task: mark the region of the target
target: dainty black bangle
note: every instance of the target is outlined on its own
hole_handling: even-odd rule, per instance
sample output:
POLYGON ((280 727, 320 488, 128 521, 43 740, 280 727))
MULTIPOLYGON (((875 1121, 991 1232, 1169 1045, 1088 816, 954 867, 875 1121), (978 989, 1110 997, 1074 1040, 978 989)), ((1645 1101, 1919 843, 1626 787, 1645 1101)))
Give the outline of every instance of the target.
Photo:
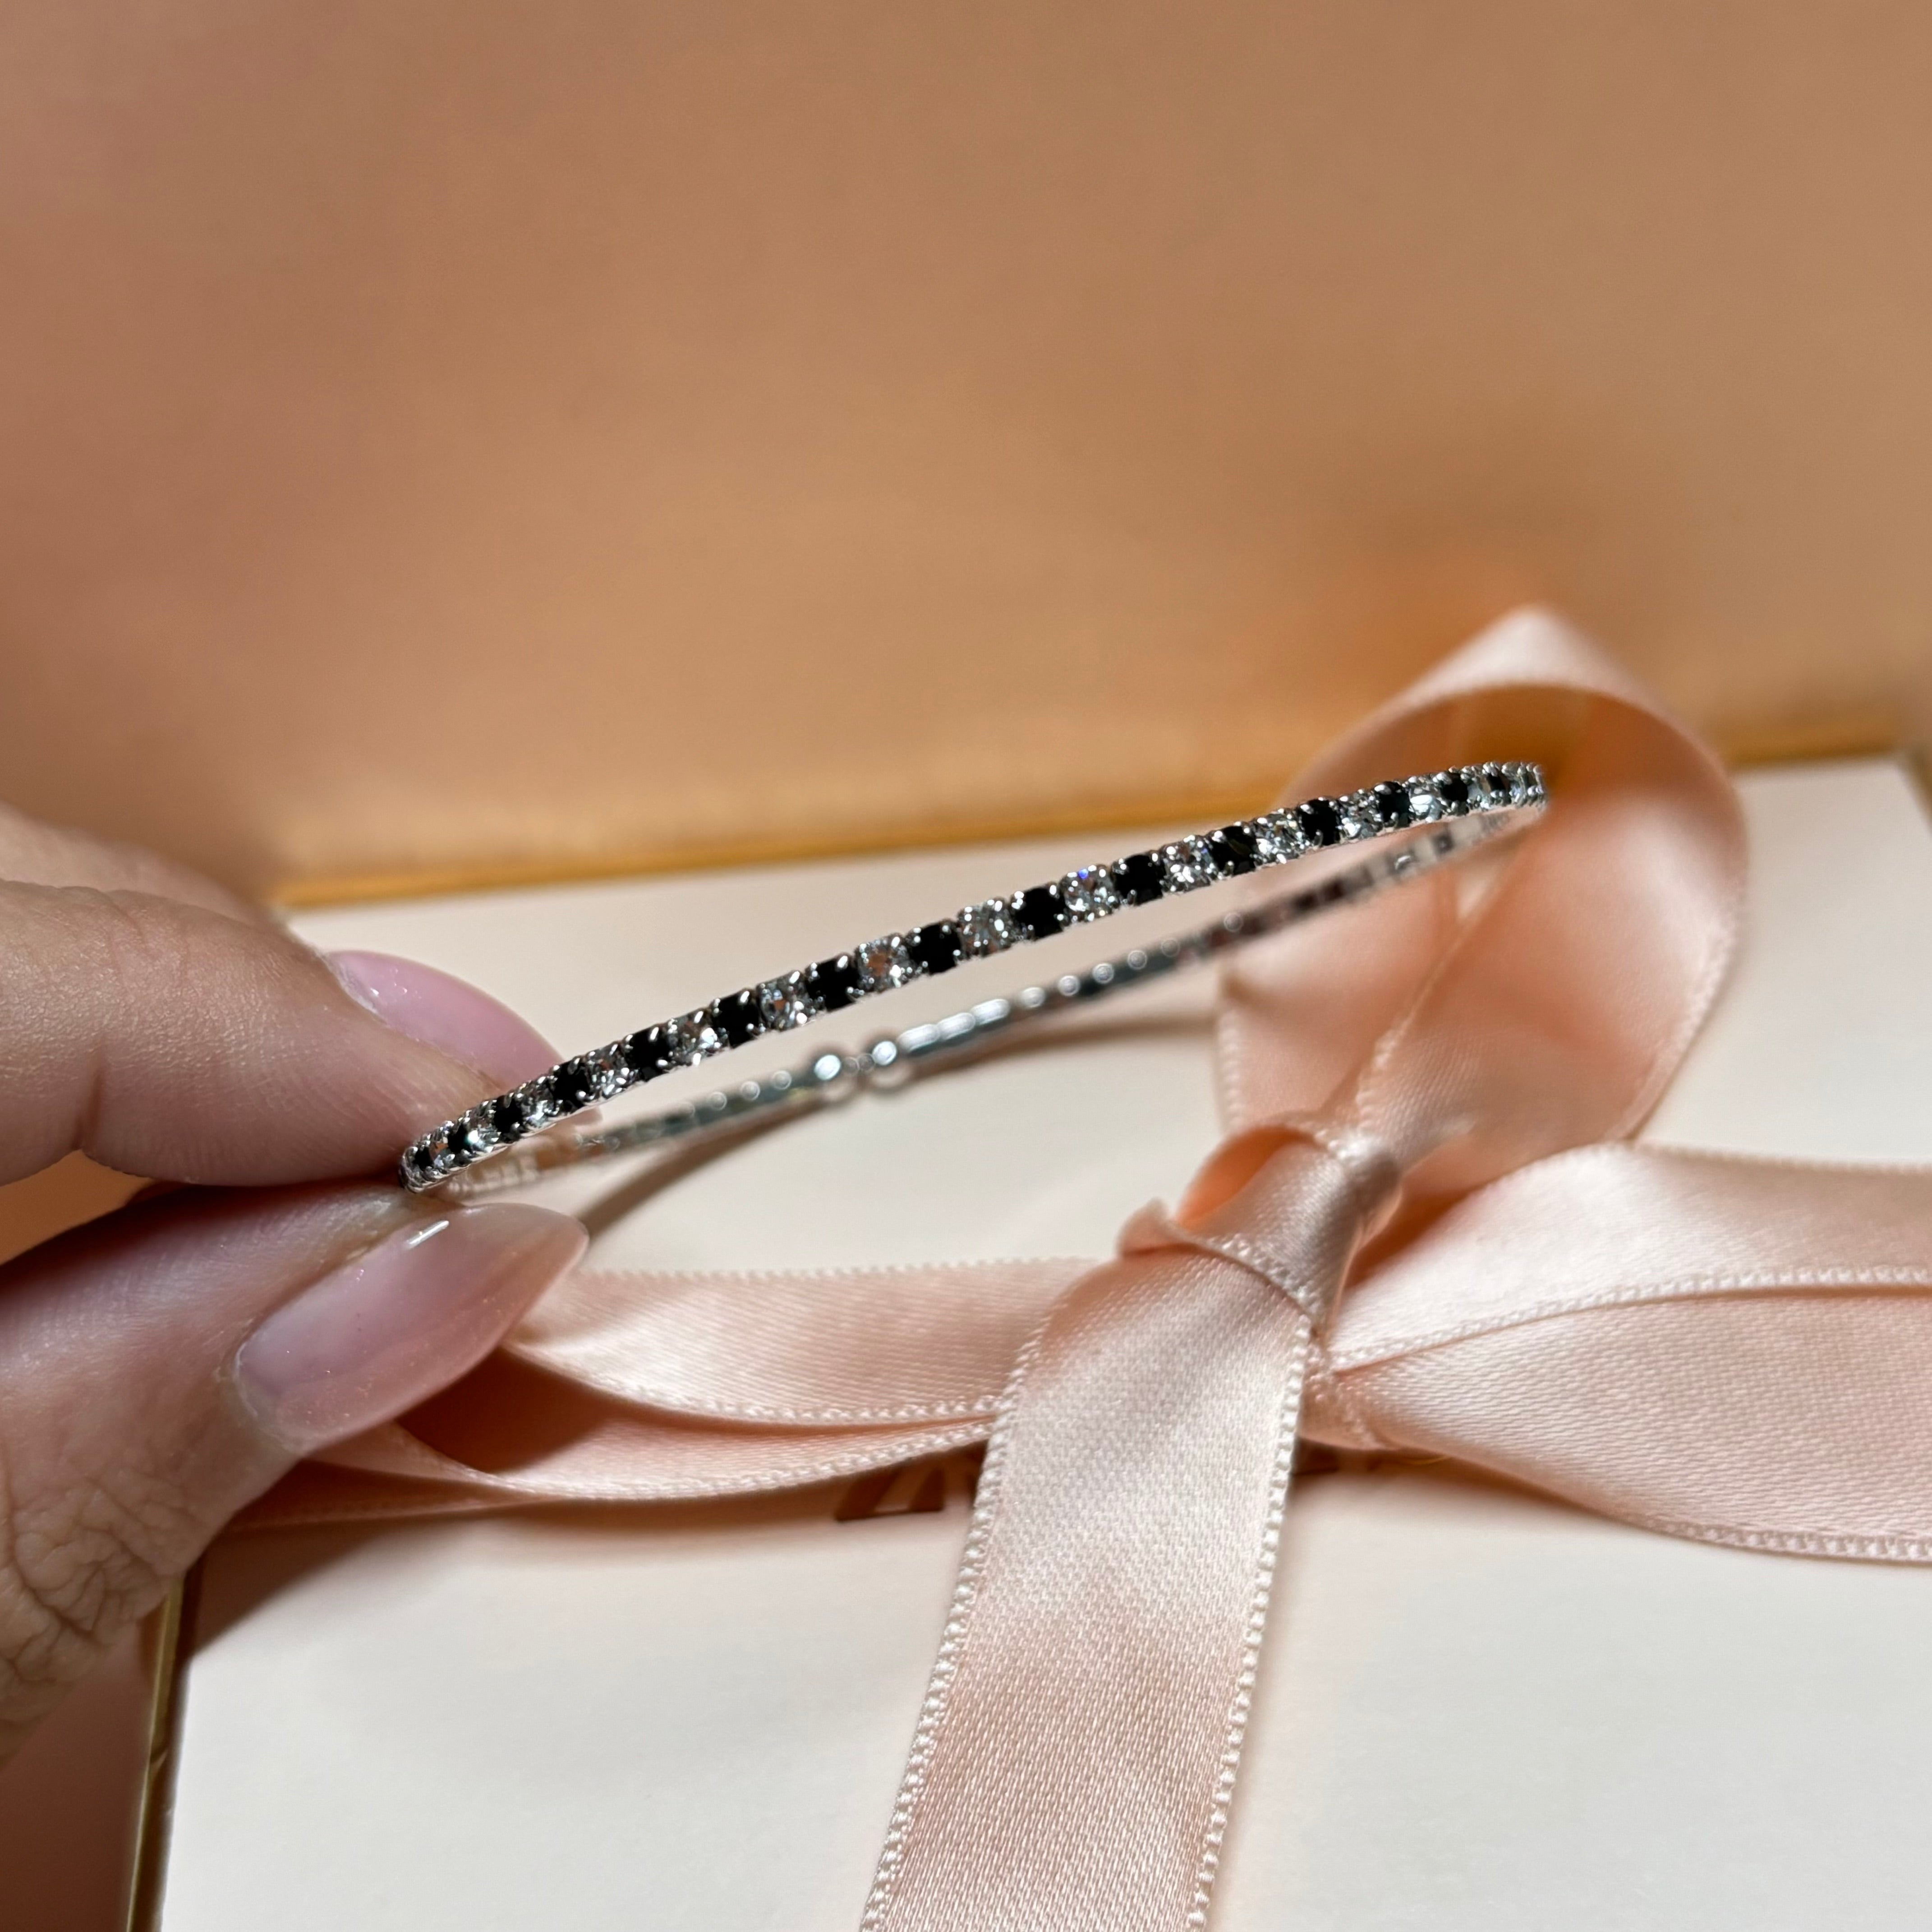
MULTIPOLYGON (((1078 867, 1054 881, 968 906, 946 919, 882 936, 562 1061, 542 1076, 424 1133, 401 1155, 398 1175, 406 1189, 422 1192, 631 1088, 770 1034, 789 1032, 869 998, 1082 925, 1346 843, 1418 833, 1442 821, 1536 814, 1546 802, 1541 770, 1533 764, 1506 763, 1467 766, 1377 784, 1342 798, 1318 798, 1100 865, 1078 867)), ((1201 956, 1288 922, 1249 914, 1141 956, 1178 958, 1189 946, 1201 956)), ((554 1161, 504 1162, 508 1183, 554 1161)), ((1110 967, 1084 996, 1134 976, 1110 967)), ((583 1136, 577 1158, 614 1148, 583 1136)), ((1448 856, 1462 842, 1450 839, 1433 856, 1448 856)), ((792 1082, 772 1089, 781 1098, 792 1082)))

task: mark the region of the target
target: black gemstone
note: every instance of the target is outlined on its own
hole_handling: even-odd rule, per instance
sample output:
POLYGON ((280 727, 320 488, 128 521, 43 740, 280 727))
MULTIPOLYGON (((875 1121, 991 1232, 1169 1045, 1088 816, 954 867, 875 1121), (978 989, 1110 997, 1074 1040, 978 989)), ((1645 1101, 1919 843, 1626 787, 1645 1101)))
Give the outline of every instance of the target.
POLYGON ((557 1106, 563 1112, 572 1112, 582 1108, 590 1100, 592 1090, 590 1078, 584 1069, 574 1062, 566 1062, 551 1072, 548 1082, 557 1106))
POLYGON ((818 962, 807 970, 806 978, 808 987, 823 1010, 829 1012, 842 1010, 860 997, 862 990, 861 976, 849 954, 842 954, 818 962))
POLYGON ((1390 781, 1376 784, 1371 794, 1384 826, 1393 827, 1407 826, 1413 822, 1413 808, 1406 787, 1390 781))
POLYGON ((1468 812, 1471 802, 1470 790, 1467 780, 1459 771, 1447 771, 1438 776, 1435 782, 1435 790, 1450 815, 1463 815, 1468 812))
POLYGON ((939 974, 951 970, 960 962, 963 950, 958 933, 952 922, 943 921, 926 925, 907 936, 908 952, 926 974, 939 974))
POLYGON ((1015 907, 1016 916, 1023 931, 1030 938, 1037 940, 1051 937, 1070 923, 1070 917, 1054 886, 1035 886, 1020 895, 1015 907))
POLYGON ((1208 843, 1215 856, 1217 870, 1223 876, 1248 873, 1256 869, 1258 848, 1253 832, 1246 825, 1238 823, 1224 826, 1210 837, 1208 843))
POLYGON ((764 1030, 755 991, 745 990, 715 1001, 711 1010, 713 1027, 731 1047, 740 1046, 759 1036, 764 1030))
POLYGON ((1499 806, 1507 806, 1513 802, 1510 780, 1507 768, 1498 764, 1484 767, 1483 777, 1490 803, 1499 806))
POLYGON ((513 1092, 500 1096, 492 1103, 490 1118, 500 1137, 506 1142, 519 1138, 526 1130, 526 1124, 521 1098, 513 1092))
POLYGON ((1159 862, 1153 854, 1142 852, 1119 860, 1111 868, 1111 874, 1124 898, 1132 904, 1141 905, 1156 902, 1162 897, 1162 871, 1159 862))
POLYGON ((628 1036, 622 1045, 625 1059, 640 1080, 649 1080, 667 1071, 673 1062, 664 1030, 659 1026, 644 1029, 628 1036))
POLYGON ((1314 799, 1298 807, 1295 815, 1303 832, 1311 844, 1328 847, 1340 842, 1342 834, 1340 816, 1334 802, 1326 799, 1314 799))

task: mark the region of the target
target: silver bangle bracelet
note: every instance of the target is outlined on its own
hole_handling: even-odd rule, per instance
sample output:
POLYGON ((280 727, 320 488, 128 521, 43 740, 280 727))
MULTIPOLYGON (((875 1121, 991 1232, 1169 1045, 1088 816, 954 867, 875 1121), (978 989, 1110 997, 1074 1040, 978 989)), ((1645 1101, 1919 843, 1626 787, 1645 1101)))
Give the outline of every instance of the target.
POLYGON ((967 907, 948 918, 873 940, 583 1054, 424 1134, 401 1155, 399 1179, 412 1192, 439 1189, 463 1196, 520 1185, 556 1167, 668 1142, 757 1115, 825 1104, 866 1084, 894 1084, 930 1065, 978 1052, 1011 1027, 1150 980, 1414 876, 1539 814, 1546 801, 1542 772, 1532 764, 1475 765, 1376 785, 1342 798, 1318 798, 1099 866, 1078 867, 1054 882, 967 907), (855 1054, 830 1048, 804 1064, 641 1120, 567 1133, 556 1130, 570 1118, 662 1075, 982 957, 1329 848, 1364 840, 1389 840, 1388 850, 1308 890, 1262 901, 1207 926, 890 1036, 855 1054))

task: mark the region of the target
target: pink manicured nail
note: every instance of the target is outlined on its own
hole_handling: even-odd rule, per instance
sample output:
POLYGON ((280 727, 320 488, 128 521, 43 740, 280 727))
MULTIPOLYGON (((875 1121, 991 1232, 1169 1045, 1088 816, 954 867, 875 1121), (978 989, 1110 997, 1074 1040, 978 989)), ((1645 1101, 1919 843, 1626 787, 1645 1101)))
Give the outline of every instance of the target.
POLYGON ((507 1088, 546 1070, 559 1057, 549 1044, 526 1023, 490 996, 455 976, 404 958, 376 952, 349 950, 327 956, 345 988, 362 1004, 396 1030, 462 1061, 507 1088))
POLYGON ((393 1235, 346 1265, 322 1276, 273 1313, 242 1346, 234 1360, 234 1382, 244 1405, 265 1432, 296 1454, 306 1454, 386 1421, 452 1382, 478 1363, 539 1294, 579 1259, 587 1240, 582 1227, 568 1216, 526 1204, 491 1204, 464 1208, 393 1235))

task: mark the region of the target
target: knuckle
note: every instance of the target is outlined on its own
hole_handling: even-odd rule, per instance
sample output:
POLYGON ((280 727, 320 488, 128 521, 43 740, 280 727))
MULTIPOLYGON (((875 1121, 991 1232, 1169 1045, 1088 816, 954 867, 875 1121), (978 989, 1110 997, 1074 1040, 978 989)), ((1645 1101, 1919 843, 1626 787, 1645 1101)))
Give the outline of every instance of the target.
POLYGON ((75 1477, 27 1500, 16 1495, 0 1455, 0 1727, 31 1722, 70 1683, 88 1670, 130 1623, 159 1600, 174 1567, 171 1555, 199 1541, 200 1526, 184 1498, 169 1484, 132 1470, 109 1477, 75 1477))

